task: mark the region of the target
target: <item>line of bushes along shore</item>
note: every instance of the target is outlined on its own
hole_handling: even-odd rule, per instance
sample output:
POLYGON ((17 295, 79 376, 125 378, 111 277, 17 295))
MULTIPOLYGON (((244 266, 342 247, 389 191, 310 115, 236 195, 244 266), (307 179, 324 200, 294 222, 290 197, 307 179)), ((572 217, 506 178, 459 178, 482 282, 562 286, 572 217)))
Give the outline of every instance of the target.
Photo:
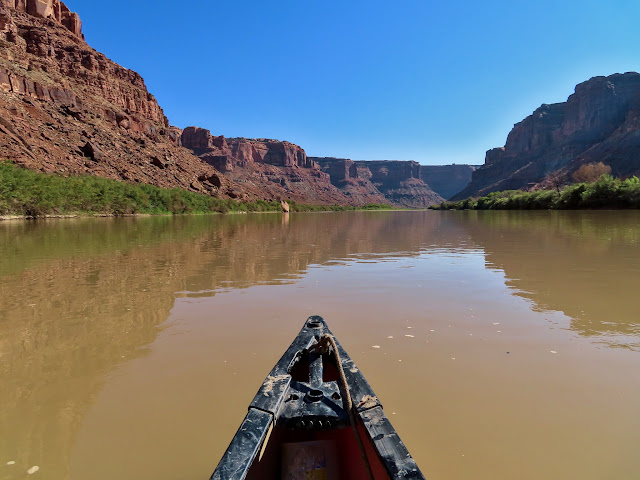
MULTIPOLYGON (((165 189, 146 184, 134 184, 92 176, 64 177, 36 172, 19 167, 9 162, 0 162, 0 215, 35 217, 62 215, 107 215, 120 216, 138 214, 185 214, 245 212, 279 212, 282 208, 279 201, 271 201, 259 200, 251 202, 243 202, 230 199, 221 199, 191 192, 178 188, 165 189)), ((291 211, 298 212, 323 211, 368 210, 390 209, 390 205, 370 204, 360 207, 336 205, 311 205, 289 202, 291 211)))
POLYGON ((446 202, 430 207, 437 210, 515 210, 548 209, 640 209, 640 181, 636 176, 623 180, 615 178, 610 175, 602 175, 597 181, 576 183, 562 188, 540 190, 528 192, 520 190, 494 192, 479 198, 468 198, 464 200, 452 202, 446 202))

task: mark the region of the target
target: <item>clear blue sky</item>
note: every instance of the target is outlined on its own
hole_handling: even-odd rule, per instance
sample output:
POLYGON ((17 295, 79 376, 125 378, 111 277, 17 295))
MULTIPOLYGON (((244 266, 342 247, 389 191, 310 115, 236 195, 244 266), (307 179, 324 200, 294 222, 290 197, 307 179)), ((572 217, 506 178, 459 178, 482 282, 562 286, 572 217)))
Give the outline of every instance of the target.
POLYGON ((346 157, 356 159, 412 159, 424 164, 483 163, 486 149, 503 145, 510 128, 541 104, 566 100, 576 84, 593 76, 640 70, 640 3, 635 0, 436 1, 428 0, 195 0, 178 2, 166 0, 110 0, 106 2, 65 0, 69 8, 80 13, 88 43, 115 61, 142 74, 150 91, 156 96, 173 126, 199 125, 224 136, 264 137, 288 140, 303 146, 309 155, 346 157))

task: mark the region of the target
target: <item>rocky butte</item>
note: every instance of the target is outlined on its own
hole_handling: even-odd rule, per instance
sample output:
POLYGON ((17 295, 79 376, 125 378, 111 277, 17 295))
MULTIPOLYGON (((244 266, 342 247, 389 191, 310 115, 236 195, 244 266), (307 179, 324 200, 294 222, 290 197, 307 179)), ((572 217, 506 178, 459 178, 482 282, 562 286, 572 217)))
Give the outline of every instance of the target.
POLYGON ((570 174, 586 163, 601 162, 611 166, 613 175, 623 177, 640 174, 640 73, 631 72, 605 77, 595 77, 575 87, 575 91, 566 102, 541 106, 511 130, 504 147, 487 151, 484 165, 473 172, 472 182, 452 199, 461 199, 471 196, 479 196, 495 191, 549 185, 549 174, 558 175, 561 180, 570 179, 570 174))

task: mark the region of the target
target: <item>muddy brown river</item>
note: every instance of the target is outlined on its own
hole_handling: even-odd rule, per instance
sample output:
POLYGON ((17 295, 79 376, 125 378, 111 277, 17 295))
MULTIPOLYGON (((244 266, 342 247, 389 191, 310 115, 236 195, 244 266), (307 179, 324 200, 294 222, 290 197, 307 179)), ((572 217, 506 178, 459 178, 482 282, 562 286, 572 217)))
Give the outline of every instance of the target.
POLYGON ((364 212, 61 220, 0 223, 0 479, 207 480, 243 418, 260 383, 311 314, 322 315, 379 396, 387 414, 429 480, 639 479, 640 471, 640 212, 364 212))

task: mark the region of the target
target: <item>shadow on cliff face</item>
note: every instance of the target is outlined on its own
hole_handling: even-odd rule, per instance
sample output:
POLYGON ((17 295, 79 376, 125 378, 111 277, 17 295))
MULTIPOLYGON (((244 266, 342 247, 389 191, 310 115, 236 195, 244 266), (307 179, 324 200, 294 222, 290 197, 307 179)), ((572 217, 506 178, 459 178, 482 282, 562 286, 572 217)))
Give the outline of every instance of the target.
POLYGON ((504 271, 508 286, 518 295, 530 300, 536 309, 560 311, 571 318, 570 329, 582 335, 611 346, 640 350, 640 323, 637 312, 637 298, 640 281, 640 226, 636 212, 591 211, 587 212, 546 212, 452 212, 451 216, 465 226, 474 242, 484 249, 487 267, 504 271))
POLYGON ((106 378, 127 361, 146 355, 170 315, 176 296, 214 295, 227 290, 257 285, 295 282, 310 265, 347 260, 416 255, 430 237, 429 232, 437 227, 438 217, 431 212, 357 212, 345 214, 271 215, 249 215, 115 219, 88 219, 0 224, 0 290, 0 433, 0 451, 20 465, 44 464, 50 478, 68 478, 72 445, 86 414, 100 392, 106 378), (424 215, 422 224, 409 215, 424 215))

